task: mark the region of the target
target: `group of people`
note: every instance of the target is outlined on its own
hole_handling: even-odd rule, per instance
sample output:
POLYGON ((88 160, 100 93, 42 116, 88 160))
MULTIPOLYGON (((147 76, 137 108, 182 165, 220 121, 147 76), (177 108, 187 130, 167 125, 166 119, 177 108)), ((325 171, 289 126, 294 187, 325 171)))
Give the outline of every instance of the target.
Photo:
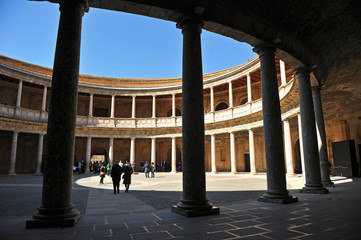
POLYGON ((151 173, 151 178, 154 178, 155 174, 154 175, 155 169, 155 165, 153 161, 150 165, 147 161, 145 164, 142 161, 141 163, 141 171, 143 170, 145 173, 145 177, 148 178, 149 178, 149 173, 151 173))
POLYGON ((125 192, 128 193, 129 191, 129 187, 131 183, 131 176, 134 171, 133 172, 133 168, 130 163, 126 160, 125 164, 114 162, 114 165, 112 166, 108 163, 105 167, 104 163, 100 169, 100 184, 103 184, 103 181, 105 177, 105 175, 110 173, 113 183, 114 194, 118 193, 119 195, 119 188, 121 179, 123 179, 123 183, 125 186, 125 192))

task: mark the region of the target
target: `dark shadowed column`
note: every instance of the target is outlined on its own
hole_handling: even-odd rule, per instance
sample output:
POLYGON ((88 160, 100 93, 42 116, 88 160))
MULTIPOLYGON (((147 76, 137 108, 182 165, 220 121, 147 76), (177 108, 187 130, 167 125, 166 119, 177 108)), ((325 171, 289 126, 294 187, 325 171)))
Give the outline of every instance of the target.
POLYGON ((317 138, 316 131, 315 116, 312 95, 310 81, 310 72, 308 68, 304 67, 305 68, 299 68, 294 71, 297 75, 298 81, 299 95, 299 99, 301 118, 302 135, 303 141, 303 145, 305 168, 305 174, 306 182, 305 186, 300 192, 307 193, 328 193, 328 189, 324 188, 321 182, 320 167, 320 163, 319 159, 317 138))
POLYGON ((72 202, 72 189, 74 148, 78 84, 80 52, 81 32, 82 17, 87 7, 87 0, 64 0, 60 1, 60 17, 52 80, 50 106, 47 129, 47 143, 45 152, 43 182, 42 201, 37 213, 33 215, 33 219, 26 221, 26 228, 49 227, 59 227, 74 226, 79 219, 80 213, 74 209, 72 202))
POLYGON ((202 24, 200 20, 192 18, 186 18, 178 23, 177 27, 182 29, 183 39, 183 68, 182 91, 182 117, 183 171, 183 197, 180 203, 172 207, 172 211, 188 217, 203 215, 219 214, 219 208, 212 206, 206 197, 205 159, 204 134, 204 117, 203 94, 202 60, 201 53, 201 41, 200 37, 202 24))
POLYGON ((326 135, 324 121, 322 105, 321 96, 320 94, 321 88, 320 86, 315 86, 313 87, 312 88, 312 93, 314 109, 316 121, 317 126, 321 142, 321 144, 319 147, 320 168, 321 174, 321 181, 324 186, 328 187, 332 187, 335 185, 334 184, 330 179, 329 163, 327 149, 326 135))
POLYGON ((279 203, 287 203, 298 202, 297 198, 289 195, 286 186, 286 181, 285 164, 283 142, 282 126, 280 105, 277 76, 275 61, 275 52, 276 48, 268 44, 264 44, 254 49, 259 55, 261 66, 261 82, 262 98, 263 118, 266 160, 267 176, 267 192, 257 200, 261 201, 279 203))

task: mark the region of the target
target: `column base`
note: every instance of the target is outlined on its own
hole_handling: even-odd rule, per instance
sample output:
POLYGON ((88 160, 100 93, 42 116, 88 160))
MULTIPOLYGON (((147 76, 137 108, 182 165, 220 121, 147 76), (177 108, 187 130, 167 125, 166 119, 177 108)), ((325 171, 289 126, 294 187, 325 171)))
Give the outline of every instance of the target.
POLYGON ((15 173, 9 173, 9 176, 17 176, 17 174, 15 173))
POLYGON ((172 212, 173 212, 181 215, 187 217, 193 217, 211 215, 216 215, 220 213, 220 211, 218 207, 212 206, 209 208, 190 209, 188 209, 182 208, 177 205, 175 205, 171 207, 172 212))
POLYGON ((297 197, 286 194, 287 195, 276 195, 274 196, 270 194, 266 193, 264 195, 258 198, 258 201, 263 202, 276 203, 281 204, 285 204, 298 202, 298 198, 297 197))
POLYGON ((26 228, 40 228, 61 227, 72 227, 76 225, 81 216, 79 212, 75 210, 74 210, 69 214, 67 214, 63 216, 61 215, 51 215, 47 216, 38 214, 33 215, 33 219, 27 220, 26 223, 26 228))
POLYGON ((300 193, 305 193, 320 194, 325 194, 329 193, 328 189, 327 189, 323 187, 309 187, 305 186, 304 188, 300 190, 300 193))
POLYGON ((322 182, 323 186, 326 187, 336 187, 334 183, 330 180, 331 181, 328 181, 322 182))

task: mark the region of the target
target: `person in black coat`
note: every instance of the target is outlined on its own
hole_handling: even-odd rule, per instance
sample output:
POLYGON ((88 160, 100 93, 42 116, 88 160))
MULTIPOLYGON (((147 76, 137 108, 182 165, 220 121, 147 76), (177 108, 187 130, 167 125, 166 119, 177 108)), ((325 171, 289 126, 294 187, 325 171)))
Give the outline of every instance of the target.
POLYGON ((121 177, 122 172, 123 174, 123 169, 119 166, 118 162, 115 162, 111 170, 111 175, 113 183, 114 194, 116 194, 116 190, 117 191, 119 195, 119 188, 121 177))
POLYGON ((127 160, 123 167, 123 174, 124 172, 123 179, 123 184, 124 184, 126 189, 125 192, 127 193, 129 189, 129 185, 131 184, 131 175, 133 172, 133 170, 131 166, 127 160))

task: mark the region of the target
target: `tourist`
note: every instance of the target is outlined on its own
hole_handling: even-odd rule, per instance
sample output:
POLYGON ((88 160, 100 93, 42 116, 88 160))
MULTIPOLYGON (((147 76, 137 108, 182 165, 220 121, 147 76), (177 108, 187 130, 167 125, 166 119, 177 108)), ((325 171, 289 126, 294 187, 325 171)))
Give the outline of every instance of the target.
POLYGON ((146 179, 147 178, 149 178, 149 165, 147 161, 144 165, 144 170, 146 179))
POLYGON ((131 166, 127 160, 123 167, 123 174, 124 172, 123 179, 123 184, 124 184, 126 189, 125 190, 126 193, 128 193, 130 184, 131 184, 131 175, 133 172, 133 170, 131 166))
POLYGON ((116 194, 116 191, 119 195, 119 188, 121 177, 122 172, 123 174, 123 169, 121 168, 117 162, 115 162, 111 170, 111 175, 113 183, 114 194, 116 194))
POLYGON ((106 169, 104 165, 102 165, 100 169, 100 184, 103 184, 103 181, 105 177, 106 171, 106 169))
POLYGON ((154 178, 155 166, 154 162, 152 162, 150 167, 151 177, 152 178, 154 178))
POLYGON ((141 161, 140 166, 140 170, 138 171, 143 172, 144 172, 144 163, 145 162, 141 161))
POLYGON ((108 177, 109 176, 111 171, 112 166, 111 165, 109 161, 108 164, 106 165, 107 173, 108 177))

